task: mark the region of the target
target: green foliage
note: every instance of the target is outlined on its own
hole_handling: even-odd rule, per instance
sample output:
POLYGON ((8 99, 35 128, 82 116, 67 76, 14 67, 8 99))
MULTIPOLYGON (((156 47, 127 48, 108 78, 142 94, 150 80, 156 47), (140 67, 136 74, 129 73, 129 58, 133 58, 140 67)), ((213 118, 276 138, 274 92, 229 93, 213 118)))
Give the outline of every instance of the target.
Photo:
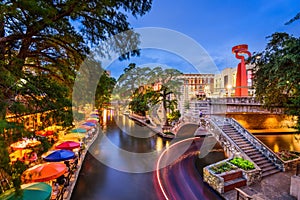
POLYGON ((246 170, 250 170, 255 169, 255 167, 253 163, 248 160, 244 160, 246 159, 236 157, 236 158, 233 159, 229 161, 231 163, 242 169, 246 170))
MULTIPOLYGON (((254 73, 254 81, 256 98, 262 102, 263 102, 265 107, 271 110, 277 106, 285 108, 285 112, 290 115, 298 116, 299 120, 300 113, 299 109, 300 105, 300 38, 291 36, 286 33, 275 33, 268 37, 270 40, 265 50, 259 53, 255 53, 252 58, 252 62, 255 66, 254 73)), ((300 127, 298 120, 298 128, 300 127)))
POLYGON ((178 121, 181 116, 181 115, 179 110, 176 110, 172 112, 167 115, 169 121, 178 121))
POLYGON ((145 116, 146 112, 149 110, 149 106, 148 105, 149 99, 147 93, 142 93, 137 90, 136 91, 134 95, 133 95, 132 99, 129 104, 129 109, 133 111, 135 113, 142 116, 145 116))
POLYGON ((163 123, 168 126, 167 112, 173 113, 177 108, 177 100, 175 96, 179 94, 179 88, 182 83, 178 77, 181 73, 177 70, 173 69, 163 69, 160 67, 156 67, 152 69, 147 67, 143 68, 137 67, 133 62, 124 70, 124 74, 121 75, 118 80, 114 92, 114 96, 124 100, 130 97, 133 98, 129 105, 131 109, 135 112, 139 112, 142 114, 149 110, 149 106, 154 106, 162 103, 162 108, 165 121, 163 123), (153 88, 157 85, 156 89, 153 88))
POLYGON ((227 162, 223 162, 221 163, 220 163, 209 168, 209 169, 213 171, 214 173, 219 174, 233 170, 237 169, 237 168, 227 162))

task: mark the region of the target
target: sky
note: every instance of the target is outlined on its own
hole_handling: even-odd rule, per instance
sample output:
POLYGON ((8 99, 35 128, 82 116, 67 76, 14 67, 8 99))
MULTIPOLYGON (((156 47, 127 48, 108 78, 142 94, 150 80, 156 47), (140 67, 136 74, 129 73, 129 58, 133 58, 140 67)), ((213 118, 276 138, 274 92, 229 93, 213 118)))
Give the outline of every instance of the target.
POLYGON ((147 45, 141 49, 141 56, 122 62, 117 59, 113 60, 106 68, 111 71, 112 75, 117 78, 122 72, 121 68, 125 68, 129 63, 133 62, 140 66, 155 66, 159 65, 178 69, 185 73, 211 73, 205 69, 214 67, 204 67, 200 64, 199 57, 204 56, 209 57, 215 66, 214 72, 217 73, 221 70, 228 67, 236 67, 239 62, 231 52, 231 48, 236 45, 243 44, 248 44, 250 53, 263 51, 268 41, 266 37, 276 32, 286 32, 295 36, 299 37, 300 33, 300 19, 289 25, 283 25, 296 15, 300 10, 300 4, 299 0, 253 0, 249 1, 225 0, 154 0, 150 12, 141 17, 136 18, 129 16, 128 21, 134 29, 139 29, 149 27, 162 29, 171 34, 183 35, 186 39, 179 39, 169 40, 169 36, 160 37, 154 34, 150 40, 154 42, 162 43, 166 40, 173 44, 172 48, 170 45, 165 48, 161 48, 157 46, 149 49, 147 45), (198 44, 199 48, 192 53, 190 41, 198 44), (190 58, 186 58, 186 52, 191 50, 191 54, 190 58), (174 48, 181 48, 181 50, 174 50, 174 48))

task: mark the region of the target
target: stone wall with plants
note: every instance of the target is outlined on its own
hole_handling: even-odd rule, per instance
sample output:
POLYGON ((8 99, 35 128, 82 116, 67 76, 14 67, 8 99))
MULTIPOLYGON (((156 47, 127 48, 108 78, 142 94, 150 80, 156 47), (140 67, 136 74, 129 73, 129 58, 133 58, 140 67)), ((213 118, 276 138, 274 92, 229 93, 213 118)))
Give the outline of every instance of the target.
POLYGON ((283 150, 284 151, 276 152, 276 153, 284 163, 284 170, 287 171, 295 170, 297 167, 297 163, 299 162, 300 158, 300 153, 298 152, 293 151, 289 151, 283 150))
POLYGON ((224 179, 220 176, 211 172, 208 168, 209 167, 205 167, 204 169, 203 167, 203 178, 204 182, 208 183, 211 187, 219 193, 224 193, 224 179))
POLYGON ((206 182, 220 194, 224 192, 224 179, 223 177, 233 174, 239 171, 241 171, 243 175, 243 176, 247 181, 247 185, 250 185, 261 180, 261 169, 258 168, 255 164, 248 160, 239 157, 235 157, 235 158, 232 157, 216 163, 215 163, 204 168, 203 171, 204 181, 206 182))

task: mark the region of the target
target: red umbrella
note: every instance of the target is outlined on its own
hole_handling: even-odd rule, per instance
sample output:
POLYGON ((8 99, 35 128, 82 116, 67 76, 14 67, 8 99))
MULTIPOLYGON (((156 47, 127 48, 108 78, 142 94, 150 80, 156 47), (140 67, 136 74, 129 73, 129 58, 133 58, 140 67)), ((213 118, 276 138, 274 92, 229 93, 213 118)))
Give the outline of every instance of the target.
POLYGON ((80 143, 72 141, 65 141, 61 143, 54 148, 59 149, 63 149, 72 150, 76 148, 79 148, 80 147, 80 143))
POLYGON ((45 136, 43 137, 53 135, 54 131, 49 130, 45 131, 43 130, 39 130, 41 131, 36 131, 36 135, 45 136))

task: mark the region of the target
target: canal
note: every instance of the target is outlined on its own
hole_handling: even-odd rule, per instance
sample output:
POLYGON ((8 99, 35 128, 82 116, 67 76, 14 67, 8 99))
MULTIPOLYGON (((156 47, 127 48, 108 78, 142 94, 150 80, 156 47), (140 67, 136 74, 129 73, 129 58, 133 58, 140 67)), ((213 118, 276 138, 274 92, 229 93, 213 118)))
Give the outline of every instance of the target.
MULTIPOLYGON (((172 145, 172 141, 167 141, 158 136, 152 131, 146 127, 138 124, 123 115, 114 117, 113 113, 108 113, 106 118, 104 118, 100 135, 91 147, 85 158, 76 184, 71 199, 74 200, 124 200, 147 199, 151 200, 162 199, 161 193, 158 189, 154 174, 157 159, 165 148, 172 145)), ((213 151, 208 155, 213 159, 202 159, 198 162, 197 167, 202 167, 217 161, 224 159, 224 153, 220 152, 219 146, 217 151, 213 151)), ((214 194, 210 187, 203 183, 203 192, 214 194)), ((200 197, 198 199, 204 199, 200 197)))
POLYGON ((284 150, 292 151, 296 151, 300 152, 300 134, 298 133, 279 133, 281 132, 274 134, 270 133, 260 134, 255 134, 256 137, 265 144, 272 150, 275 152, 278 152, 284 150))

